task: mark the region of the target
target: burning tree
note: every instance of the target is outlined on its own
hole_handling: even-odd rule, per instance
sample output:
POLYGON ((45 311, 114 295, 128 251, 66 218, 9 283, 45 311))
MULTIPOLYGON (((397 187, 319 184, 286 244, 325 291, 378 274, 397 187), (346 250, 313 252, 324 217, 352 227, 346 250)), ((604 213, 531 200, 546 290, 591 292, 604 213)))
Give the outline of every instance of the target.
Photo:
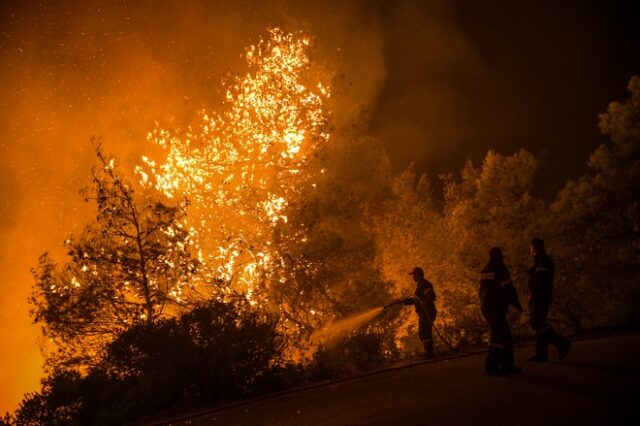
POLYGON ((306 166, 319 145, 329 139, 327 129, 328 119, 322 104, 330 93, 322 83, 306 84, 304 76, 311 66, 307 51, 310 40, 273 28, 267 38, 246 49, 245 56, 250 71, 243 77, 234 78, 226 94, 227 108, 221 113, 202 113, 200 126, 182 133, 158 129, 149 134, 150 141, 166 150, 166 158, 159 164, 145 157, 143 166, 137 169, 143 184, 152 185, 169 197, 186 197, 191 200, 190 214, 182 221, 198 247, 204 282, 217 284, 209 289, 214 297, 221 299, 232 293, 241 294, 254 304, 267 300, 254 294, 260 290, 258 281, 285 280, 277 271, 282 265, 282 258, 276 247, 280 238, 303 239, 303 235, 282 235, 279 228, 288 221, 286 210, 290 202, 299 192, 314 189, 306 166))
POLYGON ((191 296, 189 289, 190 279, 196 271, 197 262, 191 254, 190 234, 183 227, 184 205, 169 206, 143 194, 136 194, 130 183, 121 178, 116 169, 115 159, 104 155, 99 144, 94 144, 99 164, 92 169, 93 185, 82 192, 86 201, 96 202, 97 218, 78 238, 72 237, 64 242, 70 259, 59 267, 48 254, 41 255, 38 267, 34 269, 35 283, 30 300, 34 307, 32 314, 36 322, 42 323, 45 336, 55 343, 59 351, 50 357, 50 363, 80 364, 92 362, 100 348, 129 326, 139 323, 151 323, 173 309, 186 303, 191 296))
POLYGON ((184 132, 172 132, 160 128, 149 134, 149 141, 165 150, 166 156, 160 163, 145 157, 137 170, 143 184, 155 187, 169 197, 187 197, 191 203, 184 225, 196 243, 202 268, 200 287, 208 290, 211 297, 219 301, 239 295, 266 312, 278 312, 282 318, 280 325, 290 335, 308 334, 320 322, 355 311, 384 297, 361 297, 366 293, 375 293, 374 242, 361 226, 365 204, 386 182, 375 174, 383 165, 384 153, 375 142, 362 138, 336 140, 334 135, 329 136, 330 118, 325 106, 331 90, 321 81, 326 72, 313 65, 309 55, 309 38, 272 28, 267 37, 245 51, 249 73, 233 80, 226 93, 226 108, 220 113, 202 113, 201 125, 184 132))

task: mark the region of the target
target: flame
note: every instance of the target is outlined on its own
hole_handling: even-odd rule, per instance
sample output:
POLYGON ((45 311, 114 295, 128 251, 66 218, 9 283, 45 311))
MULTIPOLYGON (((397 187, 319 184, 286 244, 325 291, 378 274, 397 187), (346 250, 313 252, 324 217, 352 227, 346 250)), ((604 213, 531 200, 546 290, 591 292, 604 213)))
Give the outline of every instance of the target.
POLYGON ((276 242, 277 229, 288 222, 287 207, 310 175, 304 171, 312 155, 330 136, 326 130, 328 121, 323 102, 330 97, 330 89, 319 81, 308 83, 310 39, 303 35, 297 35, 276 28, 268 30, 267 36, 245 50, 245 59, 249 70, 244 76, 234 78, 227 87, 224 110, 219 113, 202 111, 200 125, 181 133, 158 128, 148 134, 148 141, 165 151, 166 157, 158 163, 144 156, 137 171, 141 185, 154 187, 170 198, 186 197, 190 202, 189 214, 183 225, 190 233, 201 263, 202 287, 209 288, 211 296, 221 298, 233 292, 241 292, 253 305, 266 303, 265 297, 261 297, 261 285, 276 277, 274 271, 281 264, 276 242), (217 283, 214 289, 206 283, 217 283))

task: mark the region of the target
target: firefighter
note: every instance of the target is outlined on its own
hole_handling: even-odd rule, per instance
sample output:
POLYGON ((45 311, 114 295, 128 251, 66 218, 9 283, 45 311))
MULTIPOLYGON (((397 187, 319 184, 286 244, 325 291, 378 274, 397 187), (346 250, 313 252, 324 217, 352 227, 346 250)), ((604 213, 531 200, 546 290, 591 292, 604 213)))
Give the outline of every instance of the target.
POLYGON ((489 347, 485 367, 485 372, 490 375, 497 375, 505 373, 515 373, 521 370, 514 365, 514 351, 511 331, 507 318, 509 304, 521 312, 522 308, 514 285, 503 259, 502 250, 498 247, 492 247, 489 252, 489 261, 480 274, 480 281, 479 294, 482 313, 489 325, 490 331, 489 347))
POLYGON ((543 240, 537 237, 532 239, 530 247, 530 252, 533 257, 533 266, 529 269, 530 279, 530 287, 531 297, 529 302, 531 325, 536 334, 535 355, 528 360, 534 362, 548 362, 548 343, 551 342, 558 350, 559 360, 565 359, 571 348, 571 343, 560 335, 546 320, 552 299, 553 285, 555 268, 553 260, 546 252, 543 240))
POLYGON ((423 269, 419 267, 415 267, 409 274, 416 283, 416 289, 413 295, 401 301, 403 305, 414 305, 415 310, 419 317, 418 328, 418 333, 423 346, 425 358, 435 358, 434 347, 432 333, 433 323, 435 320, 437 312, 434 304, 436 297, 433 286, 429 281, 425 279, 423 269))

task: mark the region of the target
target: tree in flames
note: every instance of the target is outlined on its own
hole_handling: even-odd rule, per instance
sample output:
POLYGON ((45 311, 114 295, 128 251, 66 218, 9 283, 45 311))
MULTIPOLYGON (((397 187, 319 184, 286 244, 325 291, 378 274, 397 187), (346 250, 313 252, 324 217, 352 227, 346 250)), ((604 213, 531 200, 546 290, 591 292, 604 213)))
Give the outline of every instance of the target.
MULTIPOLYGON (((259 43, 246 49, 245 56, 249 71, 244 77, 236 77, 229 86, 226 95, 226 109, 221 113, 201 113, 201 124, 182 133, 157 129, 148 135, 149 141, 165 150, 167 156, 160 164, 145 157, 137 171, 144 185, 154 187, 169 197, 187 197, 191 202, 189 214, 183 221, 197 245, 199 259, 202 265, 202 281, 210 296, 221 300, 233 294, 245 297, 253 304, 268 303, 268 297, 257 297, 258 283, 284 279, 279 272, 284 263, 276 245, 279 238, 284 237, 279 228, 289 220, 285 211, 298 192, 313 188, 310 174, 306 168, 320 144, 328 140, 328 118, 322 104, 329 96, 329 89, 320 82, 307 83, 311 63, 308 54, 310 39, 272 28, 259 43)), ((303 239, 304 235, 288 233, 287 238, 303 239)))

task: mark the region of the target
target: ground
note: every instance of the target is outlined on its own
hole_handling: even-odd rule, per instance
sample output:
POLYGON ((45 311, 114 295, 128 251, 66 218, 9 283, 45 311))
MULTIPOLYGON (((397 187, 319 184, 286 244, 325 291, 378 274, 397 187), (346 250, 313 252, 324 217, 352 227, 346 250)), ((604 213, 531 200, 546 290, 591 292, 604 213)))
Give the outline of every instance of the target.
POLYGON ((506 377, 489 377, 483 374, 484 353, 445 360, 421 363, 383 371, 347 380, 267 397, 220 408, 185 419, 177 419, 165 424, 184 425, 498 425, 596 425, 640 424, 640 333, 628 332, 575 341, 571 354, 564 361, 541 364, 526 362, 532 351, 531 347, 519 348, 516 353, 517 363, 523 367, 523 373, 506 377))

